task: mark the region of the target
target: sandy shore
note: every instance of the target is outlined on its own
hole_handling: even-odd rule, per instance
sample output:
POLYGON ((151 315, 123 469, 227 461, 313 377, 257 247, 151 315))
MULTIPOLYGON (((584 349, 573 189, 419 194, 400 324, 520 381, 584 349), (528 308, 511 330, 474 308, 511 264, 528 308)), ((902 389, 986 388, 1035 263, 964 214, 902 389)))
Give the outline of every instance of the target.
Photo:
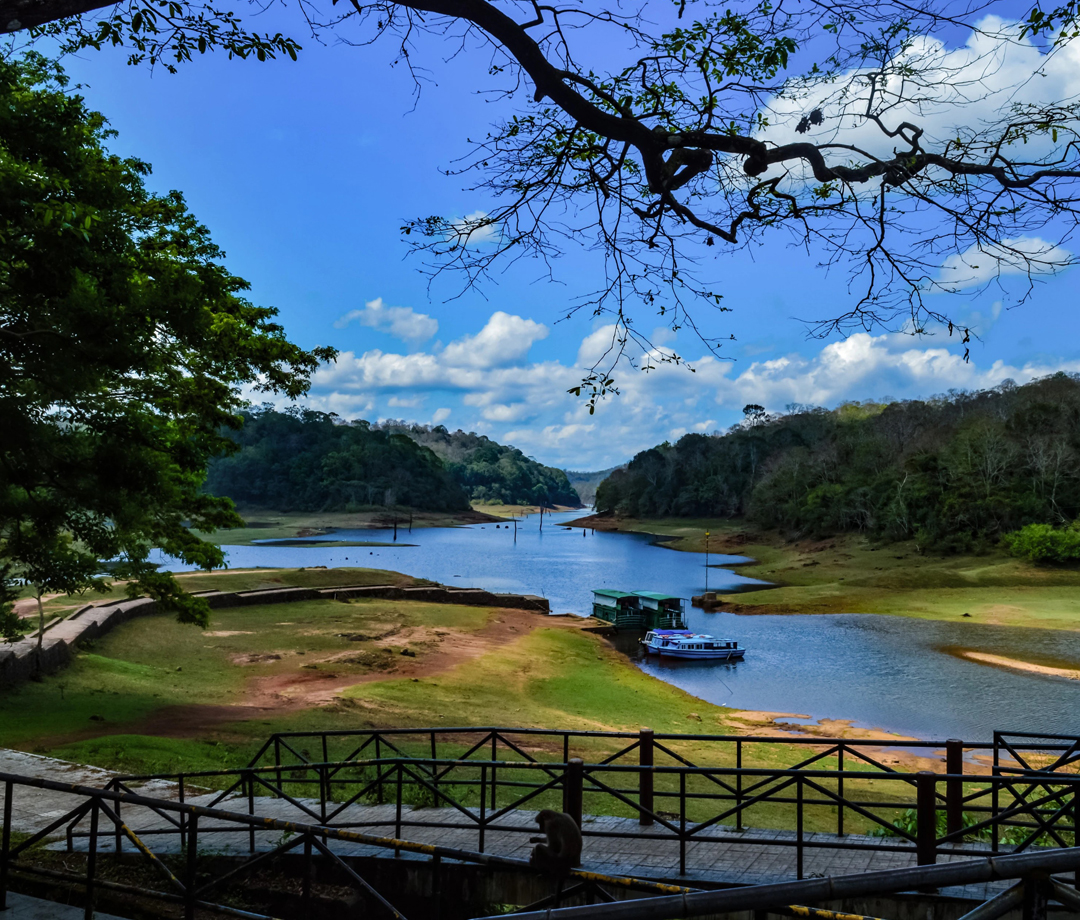
POLYGON ((986 653, 965 650, 958 652, 959 656, 977 662, 1024 672, 1076 680, 1080 680, 1080 670, 1046 666, 986 653))

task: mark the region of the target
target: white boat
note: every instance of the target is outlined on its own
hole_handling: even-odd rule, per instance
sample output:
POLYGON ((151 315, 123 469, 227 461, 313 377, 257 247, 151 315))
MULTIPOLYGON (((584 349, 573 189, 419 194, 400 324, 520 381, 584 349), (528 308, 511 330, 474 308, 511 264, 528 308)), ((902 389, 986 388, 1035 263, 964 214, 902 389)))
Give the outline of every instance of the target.
POLYGON ((698 634, 690 630, 668 629, 655 629, 649 631, 642 643, 647 653, 683 659, 706 659, 726 661, 741 660, 745 654, 745 649, 741 648, 736 641, 716 638, 707 634, 698 634))

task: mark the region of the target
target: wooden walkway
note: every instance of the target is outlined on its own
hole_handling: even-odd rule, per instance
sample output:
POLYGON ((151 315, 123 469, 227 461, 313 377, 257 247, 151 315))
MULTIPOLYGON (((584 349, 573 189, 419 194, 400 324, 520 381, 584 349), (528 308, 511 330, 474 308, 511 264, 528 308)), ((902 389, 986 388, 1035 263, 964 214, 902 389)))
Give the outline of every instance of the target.
MULTIPOLYGON (((680 875, 680 842, 661 838, 662 828, 641 828, 636 819, 585 815, 584 867, 598 872, 686 884, 754 885, 796 879, 797 867, 794 831, 712 827, 686 848, 686 874, 680 875), (596 833, 634 835, 597 837, 596 833)), ((901 840, 813 833, 804 835, 803 877, 843 875, 915 865, 915 854, 900 850, 901 840), (840 849, 857 843, 884 847, 877 850, 840 849)), ((449 808, 404 808, 401 839, 473 851, 481 850, 478 829, 441 828, 430 825, 462 821, 462 812, 449 808)), ((101 787, 112 777, 107 771, 0 749, 0 770, 101 787)), ((33 833, 75 807, 79 799, 67 793, 21 788, 13 798, 13 823, 16 830, 33 833)), ((527 860, 531 846, 529 836, 536 833, 535 812, 515 811, 499 821, 500 829, 485 829, 483 852, 527 860)), ((215 830, 219 823, 205 818, 200 824, 199 847, 202 852, 241 856, 249 852, 250 840, 248 827, 234 824, 227 830, 215 830)), ((348 808, 331 821, 336 827, 359 821, 368 826, 354 828, 368 835, 394 837, 396 806, 355 806, 348 808)), ((257 815, 307 823, 320 821, 286 800, 257 797, 254 801, 257 815)), ((167 824, 147 808, 123 806, 122 819, 137 835, 167 824)), ((331 845, 340 855, 393 856, 393 850, 335 840, 331 845)), ((176 834, 145 834, 145 842, 157 852, 178 851, 180 842, 176 834)), ((284 837, 280 830, 255 831, 254 847, 258 852, 280 845, 284 837)), ((145 795, 175 800, 178 790, 167 783, 152 783, 133 791, 145 795)), ((216 807, 246 814, 249 808, 246 796, 225 800, 216 807)), ((984 897, 1002 888, 1002 884, 949 893, 969 897, 984 897)), ((111 822, 104 823, 108 836, 100 839, 98 851, 109 852, 114 847, 111 822)), ((189 795, 186 802, 208 806, 216 794, 189 795)), ((985 844, 965 845, 972 858, 990 852, 985 844)), ((318 814, 317 800, 299 802, 318 814)), ((86 848, 86 838, 75 838, 76 849, 86 848)), ((966 856, 941 856, 942 863, 966 856)), ((424 858, 402 852, 398 858, 424 858)), ((66 844, 60 839, 53 846, 62 849, 66 844)))

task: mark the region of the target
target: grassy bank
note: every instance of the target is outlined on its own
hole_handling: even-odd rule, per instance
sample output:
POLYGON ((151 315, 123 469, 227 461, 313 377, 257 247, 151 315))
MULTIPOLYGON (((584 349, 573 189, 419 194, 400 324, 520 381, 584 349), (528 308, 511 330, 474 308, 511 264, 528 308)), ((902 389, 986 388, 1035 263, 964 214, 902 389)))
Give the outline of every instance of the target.
MULTIPOLYGON (((0 693, 0 747, 16 747, 124 769, 193 768, 243 756, 272 730, 454 724, 512 724, 521 726, 636 730, 646 723, 659 731, 722 730, 731 711, 702 702, 643 673, 575 618, 547 618, 519 611, 374 599, 348 601, 310 601, 216 610, 207 630, 181 625, 165 614, 138 618, 83 646, 68 669, 0 693)), ((279 585, 317 586, 364 583, 412 583, 416 580, 393 572, 361 569, 264 569, 181 576, 193 590, 240 590, 279 585)))
POLYGON ((930 619, 952 620, 968 614, 973 621, 1003 625, 1080 630, 1080 570, 1043 568, 998 553, 976 556, 936 556, 922 553, 914 542, 879 544, 853 534, 817 541, 786 541, 779 534, 750 531, 733 521, 675 518, 637 520, 631 519, 589 518, 598 529, 653 533, 672 538, 665 544, 679 550, 705 552, 705 532, 710 531, 710 552, 746 555, 754 561, 740 566, 739 573, 773 583, 774 588, 724 596, 725 608, 747 613, 880 613, 930 619))

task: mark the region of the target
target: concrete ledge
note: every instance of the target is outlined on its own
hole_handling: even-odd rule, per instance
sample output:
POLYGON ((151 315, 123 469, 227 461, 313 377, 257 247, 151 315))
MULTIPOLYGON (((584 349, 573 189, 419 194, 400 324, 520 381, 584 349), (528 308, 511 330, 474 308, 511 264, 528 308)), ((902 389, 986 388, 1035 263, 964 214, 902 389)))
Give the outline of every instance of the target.
MULTIPOLYGON (((36 634, 12 643, 0 645, 0 687, 12 685, 30 679, 34 674, 53 672, 67 665, 71 660, 73 647, 77 642, 100 637, 115 627, 135 617, 155 612, 158 606, 151 598, 136 598, 84 606, 66 619, 53 621, 46 628, 39 661, 36 634)), ((398 587, 391 585, 362 586, 358 585, 326 588, 285 587, 239 592, 206 591, 198 593, 212 609, 323 599, 344 600, 367 597, 396 600, 420 600, 433 603, 512 608, 546 614, 551 613, 547 599, 531 595, 498 594, 478 589, 437 586, 398 587)))

